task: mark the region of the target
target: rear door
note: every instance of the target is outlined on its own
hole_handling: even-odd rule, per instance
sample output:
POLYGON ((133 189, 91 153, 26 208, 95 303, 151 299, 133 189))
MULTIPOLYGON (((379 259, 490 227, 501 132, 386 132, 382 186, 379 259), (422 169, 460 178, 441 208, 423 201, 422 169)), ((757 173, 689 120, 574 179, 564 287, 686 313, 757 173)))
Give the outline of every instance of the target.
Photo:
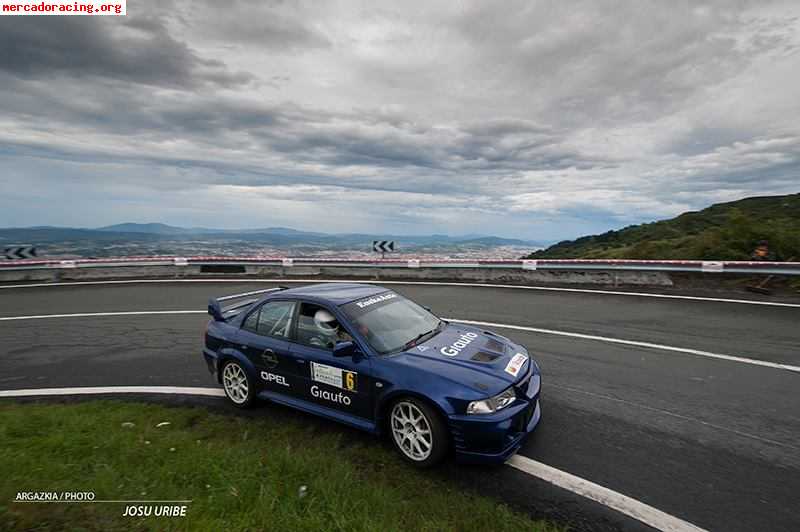
POLYGON ((371 390, 372 382, 369 358, 362 353, 351 357, 333 357, 333 344, 338 341, 352 341, 352 337, 345 327, 339 323, 339 333, 331 337, 329 332, 319 328, 314 319, 315 313, 324 307, 310 303, 300 303, 297 312, 294 340, 290 347, 292 356, 295 360, 298 377, 304 379, 303 399, 320 406, 371 421, 373 417, 373 406, 371 390))
POLYGON ((295 301, 280 300, 266 302, 247 316, 236 338, 239 349, 248 357, 257 369, 260 388, 270 392, 291 396, 296 395, 301 388, 302 381, 298 381, 292 372, 292 363, 289 340, 292 329, 293 319, 297 305, 295 301))

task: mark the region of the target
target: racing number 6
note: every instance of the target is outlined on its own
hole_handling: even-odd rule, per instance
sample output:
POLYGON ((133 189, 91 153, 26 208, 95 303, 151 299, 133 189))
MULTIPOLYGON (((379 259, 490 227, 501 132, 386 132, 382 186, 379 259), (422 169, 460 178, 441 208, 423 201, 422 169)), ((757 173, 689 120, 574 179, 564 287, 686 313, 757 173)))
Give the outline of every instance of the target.
POLYGON ((345 382, 346 386, 348 390, 353 391, 355 387, 355 380, 354 375, 351 371, 346 373, 345 382))

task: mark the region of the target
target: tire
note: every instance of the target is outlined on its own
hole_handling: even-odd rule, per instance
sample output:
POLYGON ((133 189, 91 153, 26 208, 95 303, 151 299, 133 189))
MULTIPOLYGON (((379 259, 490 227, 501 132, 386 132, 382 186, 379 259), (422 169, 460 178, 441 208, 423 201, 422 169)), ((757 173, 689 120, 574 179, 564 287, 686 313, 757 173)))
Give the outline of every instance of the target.
POLYGON ((431 467, 442 461, 448 451, 449 441, 449 435, 446 427, 437 411, 425 402, 411 397, 405 397, 394 402, 389 412, 388 420, 390 437, 396 449, 405 460, 416 467, 423 468, 431 467))
POLYGON ((232 404, 238 408, 248 408, 252 406, 255 400, 256 395, 255 386, 247 372, 238 361, 230 360, 223 364, 220 375, 220 380, 226 395, 232 404))

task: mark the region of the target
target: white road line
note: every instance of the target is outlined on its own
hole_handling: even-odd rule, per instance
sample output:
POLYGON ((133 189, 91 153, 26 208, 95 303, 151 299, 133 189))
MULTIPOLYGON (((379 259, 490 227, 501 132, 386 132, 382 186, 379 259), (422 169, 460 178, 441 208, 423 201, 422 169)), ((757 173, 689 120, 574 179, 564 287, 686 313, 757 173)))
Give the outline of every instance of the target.
POLYGON ((665 345, 646 342, 629 340, 600 336, 531 327, 498 323, 457 319, 458 318, 443 318, 448 320, 471 325, 509 329, 575 338, 596 341, 674 352, 723 360, 796 372, 800 372, 800 367, 791 365, 766 361, 755 359, 686 348, 665 345))
POLYGON ((24 397, 47 396, 88 395, 103 394, 167 394, 224 397, 225 393, 221 388, 190 387, 160 386, 107 386, 105 387, 77 387, 32 389, 0 390, 0 397, 24 397))
POLYGON ((779 307, 800 308, 800 303, 789 303, 694 296, 637 292, 554 287, 479 283, 459 283, 455 282, 368 280, 294 279, 243 279, 150 279, 72 282, 40 283, 17 285, 0 285, 0 289, 29 288, 65 286, 100 285, 149 283, 271 283, 287 284, 318 283, 354 283, 369 284, 439 286, 493 288, 578 293, 623 296, 645 297, 667 299, 744 304, 779 307))
MULTIPOLYGON (((508 324, 460 319, 456 318, 443 318, 447 320, 472 325, 518 330, 537 333, 546 334, 646 348, 705 357, 795 372, 800 372, 800 367, 786 364, 772 362, 749 358, 685 348, 645 342, 547 329, 508 324)), ((131 311, 86 313, 39 315, 0 317, 0 321, 17 321, 82 317, 102 317, 125 316, 160 315, 206 314, 207 310, 154 310, 152 311, 131 311)))
POLYGON ((218 301, 226 301, 231 299, 235 299, 252 295, 256 295, 261 294, 283 290, 277 286, 276 288, 271 288, 240 293, 214 298, 218 301))
POLYGON ((24 316, 0 317, 0 321, 16 321, 63 318, 86 317, 128 316, 153 315, 190 314, 207 314, 207 310, 155 310, 153 311, 130 311, 108 312, 75 313, 69 314, 32 315, 24 316))
MULTIPOLYGON (((584 479, 523 456, 515 455, 506 463, 511 467, 606 506, 656 529, 666 532, 705 532, 705 530, 634 499, 584 479)), ((217 388, 154 386, 112 386, 103 387, 51 388, 42 389, 0 390, 0 397, 68 396, 73 395, 91 395, 121 393, 166 394, 224 397, 224 390, 217 388)))
POLYGON ((515 455, 508 460, 507 465, 535 477, 604 505, 659 530, 666 532, 704 532, 704 530, 688 522, 668 514, 637 500, 576 476, 523 456, 515 455))

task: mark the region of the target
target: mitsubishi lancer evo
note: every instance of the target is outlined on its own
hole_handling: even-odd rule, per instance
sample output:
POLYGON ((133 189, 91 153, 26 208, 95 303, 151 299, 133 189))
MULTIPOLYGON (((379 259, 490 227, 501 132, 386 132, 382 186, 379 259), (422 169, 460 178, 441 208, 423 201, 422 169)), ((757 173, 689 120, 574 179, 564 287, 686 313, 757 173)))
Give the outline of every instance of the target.
POLYGON ((328 283, 292 288, 273 288, 209 300, 208 310, 213 319, 208 323, 203 352, 208 368, 221 384, 229 401, 243 409, 261 398, 315 414, 376 434, 387 434, 402 457, 418 467, 433 466, 452 451, 460 462, 501 463, 514 454, 540 421, 540 369, 525 347, 490 331, 442 320, 423 307, 393 291, 376 285, 328 283), (222 308, 224 301, 249 298, 222 308))

